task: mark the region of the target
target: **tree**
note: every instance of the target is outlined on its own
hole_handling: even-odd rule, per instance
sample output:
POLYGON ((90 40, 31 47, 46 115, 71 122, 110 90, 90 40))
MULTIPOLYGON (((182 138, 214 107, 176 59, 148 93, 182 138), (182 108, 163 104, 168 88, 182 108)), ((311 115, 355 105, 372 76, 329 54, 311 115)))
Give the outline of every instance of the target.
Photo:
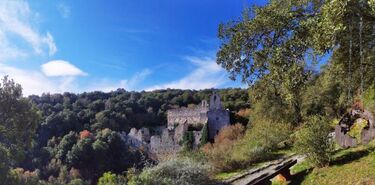
POLYGON ((64 136, 56 148, 56 157, 62 161, 66 162, 65 161, 67 153, 71 150, 71 149, 77 141, 77 134, 75 132, 71 131, 70 133, 64 136))
POLYGON ((361 94, 368 87, 374 84, 375 74, 375 70, 373 61, 375 52, 373 51, 375 36, 373 26, 375 23, 375 13, 373 8, 374 3, 373 0, 345 0, 337 1, 331 0, 325 2, 321 9, 320 13, 312 20, 318 23, 316 27, 313 28, 312 40, 315 51, 322 53, 332 52, 332 57, 331 62, 338 72, 336 77, 343 79, 345 83, 345 92, 349 92, 347 96, 352 101, 357 89, 361 90, 361 94))
POLYGON ((203 126, 201 139, 200 143, 200 147, 201 146, 205 145, 208 141, 208 124, 206 124, 203 126))
POLYGON ((98 185, 121 185, 126 184, 126 178, 123 176, 114 174, 110 172, 105 172, 107 173, 104 173, 102 177, 100 177, 98 181, 98 185))
POLYGON ((32 138, 34 135, 40 116, 37 111, 37 110, 33 105, 28 99, 22 97, 22 89, 21 85, 17 84, 12 80, 5 76, 0 84, 0 152, 5 155, 1 155, 0 164, 0 170, 4 167, 9 167, 13 165, 21 160, 25 154, 26 149, 30 146, 32 138), (6 155, 4 154, 11 154, 12 155, 6 155))
POLYGON ((307 159, 314 165, 318 167, 323 167, 328 164, 330 160, 330 156, 333 149, 332 141, 330 140, 328 136, 330 132, 330 128, 329 123, 324 117, 318 116, 312 116, 309 120, 296 134, 294 146, 296 151, 307 156, 307 159))
POLYGON ((311 55, 310 28, 315 26, 316 22, 311 22, 309 18, 314 16, 322 5, 322 1, 311 0, 293 1, 284 0, 280 1, 271 1, 266 5, 262 7, 255 7, 244 12, 242 20, 238 22, 231 22, 219 25, 219 37, 222 43, 217 54, 217 62, 231 74, 231 78, 234 79, 239 75, 242 77, 242 81, 251 84, 256 80, 264 78, 272 87, 276 87, 277 92, 290 106, 294 113, 294 123, 297 124, 302 121, 301 114, 301 94, 305 84, 311 72, 306 67, 306 55, 311 55))

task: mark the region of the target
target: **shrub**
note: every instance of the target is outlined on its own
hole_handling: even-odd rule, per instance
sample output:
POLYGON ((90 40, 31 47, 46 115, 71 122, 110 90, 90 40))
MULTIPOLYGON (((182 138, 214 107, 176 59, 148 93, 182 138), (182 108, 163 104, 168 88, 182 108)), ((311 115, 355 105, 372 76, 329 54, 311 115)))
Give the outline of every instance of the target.
POLYGON ((317 167, 322 167, 328 164, 330 160, 331 153, 333 149, 333 145, 331 141, 328 136, 330 132, 330 128, 329 123, 326 119, 320 116, 311 116, 306 124, 296 133, 294 146, 296 151, 301 154, 305 154, 308 160, 312 164, 317 167))
POLYGON ((85 182, 81 179, 75 179, 71 181, 70 182, 68 185, 87 185, 89 184, 85 182))
POLYGON ((370 86, 364 93, 363 96, 363 100, 365 108, 369 110, 370 111, 372 111, 375 115, 375 85, 370 86))
POLYGON ((186 158, 182 159, 175 159, 168 161, 160 163, 156 166, 152 167, 147 167, 137 176, 133 176, 129 181, 128 185, 208 185, 212 183, 210 176, 211 169, 208 165, 196 162, 193 160, 186 158))
POLYGON ((26 171, 22 168, 17 168, 10 171, 10 181, 6 183, 8 184, 21 185, 38 185, 40 180, 38 175, 38 171, 26 171))
POLYGON ((260 147, 264 148, 265 151, 272 151, 275 149, 277 149, 277 145, 284 141, 286 141, 289 137, 292 131, 292 127, 291 124, 280 122, 271 121, 265 120, 260 121, 262 122, 254 123, 254 124, 252 128, 250 128, 246 135, 246 139, 254 141, 256 141, 256 145, 260 146, 260 147))
POLYGON ((215 143, 211 144, 211 143, 206 144, 203 148, 204 153, 207 155, 207 158, 217 171, 225 171, 230 170, 237 167, 237 164, 232 159, 232 152, 236 142, 239 139, 243 136, 244 128, 241 124, 236 124, 234 125, 228 126, 220 130, 219 134, 215 137, 215 143))
POLYGON ((236 143, 233 153, 233 160, 238 161, 236 162, 245 165, 262 160, 268 159, 274 150, 278 149, 278 144, 289 139, 289 137, 292 131, 292 127, 291 124, 273 121, 263 120, 259 120, 255 123, 253 123, 253 126, 248 129, 244 137, 240 141, 236 143))
POLYGON ((208 124, 205 124, 202 129, 202 137, 200 142, 200 146, 204 146, 208 141, 208 124))
POLYGON ((102 177, 100 177, 98 181, 98 185, 122 185, 126 184, 126 178, 123 176, 114 174, 110 172, 107 172, 103 174, 102 177))
POLYGON ((194 136, 193 131, 186 131, 183 135, 182 142, 181 140, 183 147, 184 150, 189 150, 193 149, 194 140, 194 136))

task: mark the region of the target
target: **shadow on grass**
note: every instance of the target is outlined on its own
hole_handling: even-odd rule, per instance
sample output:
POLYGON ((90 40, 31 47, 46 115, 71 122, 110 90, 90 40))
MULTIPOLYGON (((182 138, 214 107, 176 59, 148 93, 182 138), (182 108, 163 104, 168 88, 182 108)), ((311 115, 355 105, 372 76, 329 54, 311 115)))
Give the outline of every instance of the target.
MULTIPOLYGON (((352 151, 346 151, 341 155, 335 158, 330 164, 331 165, 338 165, 338 166, 352 162, 366 156, 370 153, 374 151, 375 149, 374 147, 370 147, 372 148, 367 148, 362 150, 352 151)), ((339 152, 341 151, 337 151, 337 153, 339 152)))
MULTIPOLYGON (((359 150, 354 148, 352 149, 340 149, 335 152, 336 153, 336 157, 334 159, 330 164, 330 166, 336 165, 340 166, 341 165, 347 164, 366 156, 375 151, 375 147, 369 147, 359 150)), ((308 175, 312 172, 313 168, 309 168, 302 171, 292 175, 290 181, 291 179, 291 185, 298 185, 302 183, 308 175)))
POLYGON ((290 182, 291 180, 290 185, 300 185, 304 180, 307 175, 311 173, 312 170, 311 169, 308 169, 304 170, 298 173, 292 175, 290 180, 290 182))

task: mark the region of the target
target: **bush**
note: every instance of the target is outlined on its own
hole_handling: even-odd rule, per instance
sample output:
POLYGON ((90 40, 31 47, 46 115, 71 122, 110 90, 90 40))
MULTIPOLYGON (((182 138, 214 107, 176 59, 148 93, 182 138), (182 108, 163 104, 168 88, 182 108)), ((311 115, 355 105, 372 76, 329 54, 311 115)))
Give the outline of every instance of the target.
POLYGON ((191 150, 193 149, 193 145, 195 141, 194 140, 194 136, 193 131, 186 131, 183 135, 182 141, 181 142, 184 150, 191 150))
POLYGON ((26 171, 22 168, 15 168, 17 169, 12 169, 10 172, 10 178, 8 179, 9 181, 5 184, 24 185, 38 185, 40 180, 38 175, 38 171, 26 171))
POLYGON ((284 141, 286 141, 289 137, 292 132, 292 128, 291 124, 280 122, 270 121, 266 120, 262 120, 262 122, 254 123, 254 126, 250 128, 246 135, 248 137, 244 138, 250 141, 255 141, 257 146, 264 148, 264 150, 269 152, 274 150, 277 149, 277 145, 284 141))
POLYGON ((142 173, 137 176, 133 176, 129 181, 128 185, 207 185, 212 184, 211 180, 210 175, 211 168, 207 165, 200 163, 194 161, 190 159, 185 158, 183 159, 175 159, 167 161, 160 163, 156 166, 152 167, 146 167, 142 173))
POLYGON ((333 150, 333 144, 331 140, 330 140, 328 136, 330 132, 330 128, 329 123, 326 119, 320 116, 314 116, 309 118, 309 121, 296 133, 294 146, 296 151, 301 154, 305 154, 308 160, 312 164, 317 167, 321 167, 325 166, 329 163, 332 150, 333 150))
POLYGON ((70 182, 68 185, 87 185, 89 184, 80 179, 75 179, 71 181, 70 182))
POLYGON ((203 150, 206 155, 208 160, 213 166, 217 171, 227 171, 238 167, 237 166, 236 162, 232 159, 232 152, 236 142, 239 139, 243 136, 244 128, 241 124, 236 124, 234 125, 228 126, 220 130, 219 134, 215 137, 215 143, 211 144, 211 143, 206 144, 203 148, 203 150))
POLYGON ((233 153, 233 160, 234 160, 243 165, 267 159, 271 156, 272 152, 279 148, 278 145, 283 142, 288 140, 292 130, 291 124, 284 123, 273 121, 264 120, 260 120, 255 123, 254 122, 252 127, 248 129, 244 137, 235 145, 233 153))
POLYGON ((208 124, 206 124, 203 126, 202 133, 202 137, 200 142, 200 146, 204 146, 208 141, 208 124))
POLYGON ((98 181, 98 185, 122 185, 126 184, 126 178, 123 176, 114 174, 110 172, 107 172, 103 174, 102 177, 100 177, 98 181))
POLYGON ((370 111, 372 111, 375 115, 375 85, 370 86, 364 93, 363 96, 363 100, 365 108, 369 110, 370 111))

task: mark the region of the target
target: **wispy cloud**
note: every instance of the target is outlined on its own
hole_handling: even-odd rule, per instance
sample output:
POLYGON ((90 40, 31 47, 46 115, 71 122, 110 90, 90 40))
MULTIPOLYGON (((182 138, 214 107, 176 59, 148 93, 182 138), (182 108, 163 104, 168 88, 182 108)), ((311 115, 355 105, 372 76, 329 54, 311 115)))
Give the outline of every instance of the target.
MULTIPOLYGON (((79 93, 79 92, 99 90, 102 91, 110 91, 119 88, 124 88, 128 90, 135 90, 144 79, 151 74, 152 70, 146 69, 135 74, 131 78, 117 81, 102 79, 98 79, 91 84, 82 84, 79 77, 89 75, 71 63, 64 60, 52 60, 40 66, 40 70, 34 69, 28 69, 12 66, 12 63, 0 63, 0 77, 8 75, 18 83, 22 84, 24 95, 48 93, 61 93, 66 91, 79 93)), ((15 59, 30 57, 35 55, 44 57, 46 55, 52 56, 58 51, 52 35, 48 32, 40 34, 38 25, 34 24, 39 14, 32 11, 26 1, 18 0, 12 1, 0 1, 0 61, 8 61, 15 59)), ((68 18, 70 14, 70 7, 64 4, 58 4, 59 11, 64 18, 68 18)), ((128 32, 137 32, 135 29, 128 32)))
POLYGON ((61 60, 53 60, 41 65, 41 68, 43 72, 46 76, 54 77, 58 77, 58 76, 62 77, 73 76, 86 76, 87 74, 80 69, 75 66, 67 61, 61 60))
POLYGON ((129 91, 136 90, 142 90, 139 86, 148 76, 152 74, 152 70, 146 68, 146 69, 143 70, 134 74, 130 79, 124 79, 119 81, 115 81, 106 79, 101 79, 92 84, 89 84, 87 88, 84 90, 89 91, 93 91, 98 90, 102 91, 107 92, 115 90, 119 88, 124 88, 124 89, 129 91))
POLYGON ((139 84, 147 78, 152 72, 150 69, 145 69, 140 72, 137 72, 130 80, 126 80, 125 83, 127 84, 125 84, 127 89, 132 90, 137 90, 137 86, 139 86, 139 84))
POLYGON ((71 12, 71 8, 67 5, 63 3, 59 3, 57 6, 57 9, 62 17, 65 18, 65 19, 70 17, 71 12))
POLYGON ((16 45, 11 43, 15 42, 9 38, 15 37, 25 42, 32 49, 34 54, 41 55, 47 53, 51 56, 56 53, 57 49, 56 45, 52 36, 49 32, 43 34, 39 33, 37 29, 33 27, 32 22, 36 19, 37 15, 31 11, 27 2, 23 1, 0 1, 0 45, 1 54, 0 59, 4 60, 13 59, 17 57, 23 56, 27 55, 29 48, 25 48, 18 47, 23 44, 16 45))
POLYGON ((215 59, 211 57, 198 57, 188 56, 184 58, 189 62, 196 67, 193 71, 184 77, 178 80, 158 85, 153 86, 146 89, 147 90, 164 89, 168 88, 177 89, 205 89, 209 88, 218 87, 228 82, 227 74, 220 66, 216 64, 215 59))

